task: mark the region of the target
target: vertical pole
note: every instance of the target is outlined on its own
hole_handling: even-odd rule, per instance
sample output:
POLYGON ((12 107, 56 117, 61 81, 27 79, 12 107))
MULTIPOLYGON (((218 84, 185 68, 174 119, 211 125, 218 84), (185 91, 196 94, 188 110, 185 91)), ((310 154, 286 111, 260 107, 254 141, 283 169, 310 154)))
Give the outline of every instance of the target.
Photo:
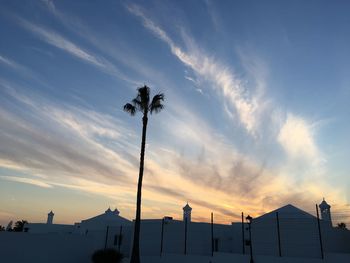
POLYGON ((249 227, 249 232, 250 248, 250 263, 254 263, 253 256, 252 240, 251 231, 251 223, 253 222, 250 222, 248 223, 249 227))
POLYGON ((108 235, 109 230, 109 226, 107 226, 106 233, 105 244, 104 249, 108 248, 107 247, 108 235))
POLYGON ((213 212, 211 212, 211 255, 213 258, 214 248, 214 238, 213 231, 214 233, 213 228, 213 212))
POLYGON ((244 226, 244 216, 243 211, 241 215, 242 229, 242 253, 245 254, 245 241, 244 226))
POLYGON ((164 218, 162 219, 161 232, 161 238, 160 253, 160 257, 162 256, 163 248, 163 241, 164 227, 164 218))
POLYGON ((187 253, 187 216, 185 219, 185 236, 184 251, 185 256, 187 253))
POLYGON ((323 246, 322 242, 321 229, 320 224, 319 213, 317 204, 316 204, 317 220, 318 224, 318 228, 319 238, 320 244, 321 258, 324 259, 323 246))
POLYGON ((118 251, 120 252, 121 245, 122 241, 122 226, 121 224, 120 228, 118 240, 118 251))
POLYGON ((276 217, 277 227, 278 241, 279 257, 282 257, 281 251, 281 247, 280 232, 280 228, 279 219, 279 215, 277 211, 276 213, 276 217))

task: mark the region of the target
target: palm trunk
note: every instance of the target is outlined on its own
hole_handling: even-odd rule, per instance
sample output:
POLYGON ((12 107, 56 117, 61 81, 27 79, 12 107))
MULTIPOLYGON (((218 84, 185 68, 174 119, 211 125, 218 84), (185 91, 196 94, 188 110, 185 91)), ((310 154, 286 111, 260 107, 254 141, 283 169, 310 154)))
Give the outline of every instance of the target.
POLYGON ((148 118, 147 116, 147 112, 145 110, 143 117, 142 141, 141 144, 140 162, 139 173, 138 183, 137 194, 136 215, 134 229, 134 233, 133 244, 130 263, 140 263, 140 253, 139 249, 140 231, 141 209, 141 197, 142 185, 144 166, 145 145, 146 141, 146 134, 148 118))

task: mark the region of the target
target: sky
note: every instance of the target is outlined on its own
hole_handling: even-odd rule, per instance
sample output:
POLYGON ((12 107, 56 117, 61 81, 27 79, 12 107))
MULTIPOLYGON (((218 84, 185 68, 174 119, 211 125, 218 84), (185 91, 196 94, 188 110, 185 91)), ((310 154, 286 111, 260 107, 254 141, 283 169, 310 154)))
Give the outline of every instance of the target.
POLYGON ((192 218, 196 221, 209 221, 213 211, 216 222, 227 223, 239 220, 241 212, 257 216, 290 203, 315 214, 315 206, 324 197, 331 206, 335 220, 348 222, 350 194, 349 190, 350 88, 350 3, 346 1, 180 1, 103 1, 1 0, 0 8, 0 224, 5 225, 11 220, 25 219, 30 222, 45 222, 49 211, 54 210, 55 222, 71 224, 104 212, 109 207, 118 209, 128 220, 134 218, 142 123, 140 114, 132 117, 123 111, 123 105, 135 98, 138 86, 149 85, 152 94, 165 93, 164 111, 150 116, 147 135, 142 211, 142 218, 182 217, 182 208, 188 201, 192 209, 192 218))

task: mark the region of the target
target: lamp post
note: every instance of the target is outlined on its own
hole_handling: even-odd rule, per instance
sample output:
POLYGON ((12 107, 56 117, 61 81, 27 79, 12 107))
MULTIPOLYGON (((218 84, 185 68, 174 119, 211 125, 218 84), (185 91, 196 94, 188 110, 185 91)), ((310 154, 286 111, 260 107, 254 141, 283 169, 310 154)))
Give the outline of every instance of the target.
POLYGON ((248 224, 249 234, 249 238, 250 254, 250 263, 254 263, 253 259, 252 246, 251 230, 251 224, 253 219, 249 214, 246 218, 248 224))

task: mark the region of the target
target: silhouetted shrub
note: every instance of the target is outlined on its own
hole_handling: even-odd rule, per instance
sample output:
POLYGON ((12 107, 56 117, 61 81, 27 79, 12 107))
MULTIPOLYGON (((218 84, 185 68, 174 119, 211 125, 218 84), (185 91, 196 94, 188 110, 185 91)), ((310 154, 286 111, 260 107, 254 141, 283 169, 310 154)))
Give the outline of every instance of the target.
POLYGON ((92 254, 92 259, 93 263, 118 263, 122 262, 123 255, 119 252, 114 249, 102 249, 94 252, 93 256, 92 254))
POLYGON ((22 221, 17 221, 15 224, 14 228, 13 229, 14 232, 23 232, 24 228, 25 225, 29 223, 25 220, 20 220, 22 221))
POLYGON ((343 222, 341 222, 337 224, 337 228, 342 229, 347 229, 347 227, 345 223, 343 222))

